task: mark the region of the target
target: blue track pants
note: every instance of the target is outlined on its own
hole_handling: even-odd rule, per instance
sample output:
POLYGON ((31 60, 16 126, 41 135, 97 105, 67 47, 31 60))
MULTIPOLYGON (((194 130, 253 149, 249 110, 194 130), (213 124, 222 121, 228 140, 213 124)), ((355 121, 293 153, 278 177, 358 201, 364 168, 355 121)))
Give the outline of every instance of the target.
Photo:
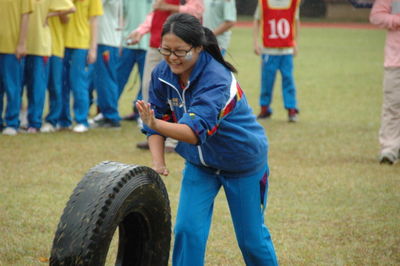
POLYGON ((61 91, 62 93, 63 77, 63 58, 56 56, 50 56, 50 65, 48 85, 48 94, 49 112, 46 117, 45 121, 55 126, 59 123, 58 122, 61 112, 62 104, 62 96, 61 91))
POLYGON ((4 96, 6 96, 6 102, 5 119, 4 118, 5 125, 3 126, 12 127, 18 130, 19 126, 19 115, 21 103, 21 96, 22 84, 24 69, 24 65, 25 59, 18 60, 14 54, 0 54, 0 128, 3 124, 3 113, 4 105, 3 107, 4 96))
POLYGON ((293 55, 290 54, 286 55, 273 55, 263 54, 262 57, 261 84, 261 92, 259 101, 261 106, 270 106, 272 102, 273 90, 274 85, 278 69, 280 71, 282 78, 282 90, 284 105, 285 109, 297 109, 296 90, 294 79, 293 70, 293 55))
POLYGON ((135 99, 133 101, 133 105, 138 100, 142 100, 142 81, 146 54, 146 50, 139 49, 135 49, 123 48, 122 53, 119 60, 118 67, 118 77, 119 97, 120 97, 128 80, 134 66, 137 65, 140 78, 140 88, 137 94, 135 99))
POLYGON ((119 94, 117 74, 118 58, 118 53, 120 48, 103 45, 98 45, 98 53, 97 60, 95 64, 94 83, 95 87, 97 91, 97 103, 99 107, 101 112, 105 118, 115 122, 121 121, 118 110, 118 104, 119 94))
POLYGON ((42 119, 44 107, 45 102, 46 90, 48 84, 49 68, 49 57, 45 56, 28 55, 26 58, 25 73, 25 82, 27 87, 28 105, 28 120, 29 126, 40 130, 42 123, 42 119))
POLYGON ((74 100, 73 105, 73 109, 75 117, 75 123, 80 124, 89 125, 87 120, 89 112, 89 76, 91 65, 87 64, 88 49, 78 49, 66 48, 65 51, 63 76, 64 80, 62 92, 62 109, 59 124, 63 127, 69 127, 72 123, 70 111, 70 93, 72 92, 74 100))
MULTIPOLYGON (((267 168, 252 176, 246 176, 239 178, 229 178, 215 174, 211 174, 196 166, 187 162, 184 170, 181 188, 179 204, 175 228, 174 227, 175 239, 173 254, 173 265, 176 266, 199 266, 204 265, 204 259, 207 241, 212 218, 214 200, 222 185, 223 186, 229 206, 238 244, 241 250, 246 265, 252 265, 256 266, 265 265, 277 265, 277 260, 272 241, 268 230, 264 223, 263 210, 261 204, 260 181, 267 170, 267 168)), ((265 189, 264 205, 266 203, 267 189, 268 185, 265 189)))

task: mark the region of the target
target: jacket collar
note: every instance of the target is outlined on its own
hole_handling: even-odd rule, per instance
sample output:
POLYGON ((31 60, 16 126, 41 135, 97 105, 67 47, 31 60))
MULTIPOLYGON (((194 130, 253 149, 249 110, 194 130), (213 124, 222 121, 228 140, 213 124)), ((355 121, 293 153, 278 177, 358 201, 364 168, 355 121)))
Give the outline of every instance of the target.
MULTIPOLYGON (((207 52, 203 50, 199 55, 198 59, 195 64, 190 75, 189 80, 189 84, 194 84, 199 78, 204 69, 208 64, 211 60, 214 60, 211 55, 207 52)), ((172 84, 177 88, 179 89, 180 88, 178 75, 174 74, 170 69, 167 63, 165 62, 166 66, 165 77, 164 77, 166 81, 172 84)))

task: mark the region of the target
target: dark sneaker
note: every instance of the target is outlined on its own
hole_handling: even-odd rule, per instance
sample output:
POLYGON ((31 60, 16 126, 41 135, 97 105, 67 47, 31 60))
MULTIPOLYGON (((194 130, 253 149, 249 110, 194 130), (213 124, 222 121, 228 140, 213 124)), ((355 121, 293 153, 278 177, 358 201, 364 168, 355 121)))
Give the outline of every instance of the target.
POLYGON ((379 158, 380 165, 381 164, 387 164, 391 165, 395 163, 397 160, 396 156, 390 153, 382 153, 379 158))
POLYGON ((175 153, 176 151, 175 152, 175 147, 167 146, 166 145, 164 151, 167 153, 175 153))
POLYGON ((271 117, 272 113, 269 109, 269 107, 267 106, 261 106, 261 110, 257 117, 257 119, 265 119, 271 117))
POLYGON ((139 114, 134 112, 126 116, 122 117, 123 120, 128 121, 137 121, 138 117, 139 119, 139 114))
MULTIPOLYGON (((136 144, 136 147, 143 150, 149 150, 149 145, 147 141, 142 141, 144 142, 140 142, 136 144)), ((171 146, 167 146, 166 144, 164 151, 167 153, 175 153, 176 151, 175 152, 175 147, 171 146)))
POLYGON ((147 141, 148 140, 141 142, 140 142, 136 144, 136 147, 140 149, 150 150, 149 149, 149 145, 147 141))
POLYGON ((296 109, 288 109, 288 122, 297 122, 298 120, 297 113, 298 115, 298 110, 296 109))
POLYGON ((120 129, 121 127, 121 126, 120 122, 109 120, 111 119, 104 118, 99 120, 98 120, 91 124, 91 127, 96 128, 105 128, 116 129, 120 129))

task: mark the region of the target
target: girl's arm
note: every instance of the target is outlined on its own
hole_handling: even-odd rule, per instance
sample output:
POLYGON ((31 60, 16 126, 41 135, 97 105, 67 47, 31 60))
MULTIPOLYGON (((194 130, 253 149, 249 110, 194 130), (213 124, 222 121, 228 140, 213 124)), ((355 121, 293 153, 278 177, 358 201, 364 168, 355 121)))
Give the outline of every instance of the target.
POLYGON ((151 109, 150 104, 146 103, 143 101, 137 101, 136 105, 142 120, 148 127, 156 131, 162 135, 168 137, 194 145, 198 143, 198 139, 197 136, 188 125, 182 124, 172 123, 155 118, 154 114, 154 110, 151 109))
POLYGON ((163 175, 166 176, 170 173, 169 172, 166 166, 164 154, 164 143, 165 141, 163 136, 157 135, 151 135, 148 139, 148 140, 150 151, 152 155, 153 164, 152 168, 158 173, 163 175))

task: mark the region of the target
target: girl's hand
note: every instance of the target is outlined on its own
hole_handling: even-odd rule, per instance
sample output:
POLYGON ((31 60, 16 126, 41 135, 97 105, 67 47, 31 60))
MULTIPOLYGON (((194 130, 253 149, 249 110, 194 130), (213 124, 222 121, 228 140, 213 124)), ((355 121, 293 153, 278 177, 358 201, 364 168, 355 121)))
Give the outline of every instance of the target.
POLYGON ((143 122, 144 123, 152 129, 155 129, 156 119, 154 115, 154 110, 152 110, 150 104, 143 101, 144 100, 139 100, 136 102, 136 106, 139 112, 141 118, 143 122))
POLYGON ((154 166, 152 167, 154 171, 155 170, 158 174, 160 174, 164 176, 168 176, 169 172, 169 171, 165 165, 162 165, 158 166, 154 166))

